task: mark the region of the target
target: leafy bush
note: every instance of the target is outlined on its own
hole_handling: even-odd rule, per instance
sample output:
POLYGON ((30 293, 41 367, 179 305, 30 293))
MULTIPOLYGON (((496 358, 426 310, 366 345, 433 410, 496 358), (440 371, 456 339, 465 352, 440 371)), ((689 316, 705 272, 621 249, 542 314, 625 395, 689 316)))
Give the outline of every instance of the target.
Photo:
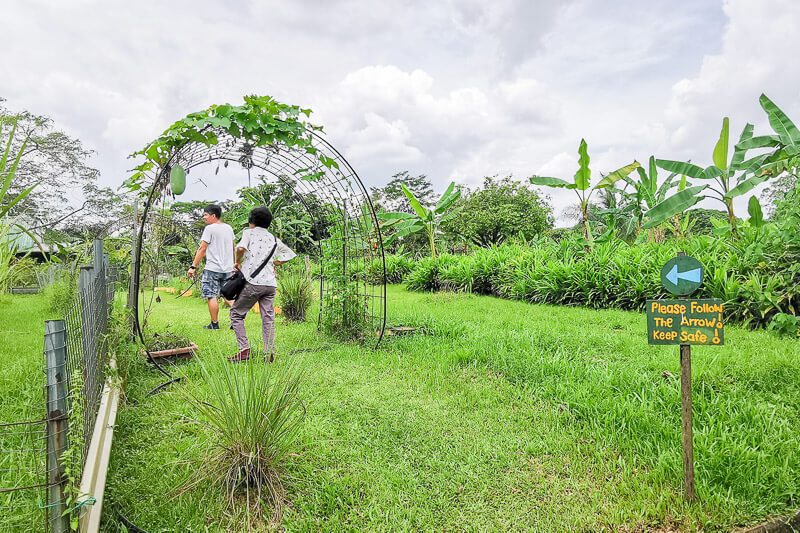
POLYGON ((800 317, 795 316, 784 313, 777 313, 773 318, 768 327, 768 330, 782 336, 791 336, 795 337, 800 336, 800 317))
POLYGON ((446 287, 446 282, 443 281, 440 276, 441 271, 453 265, 459 261, 459 257, 448 254, 442 254, 435 258, 424 258, 418 262, 416 267, 410 272, 406 278, 406 283, 409 290, 428 291, 436 291, 446 287))
POLYGON ((744 226, 740 240, 735 242, 710 236, 698 236, 688 240, 631 244, 616 240, 586 248, 579 236, 567 236, 560 241, 540 240, 529 246, 510 244, 479 250, 468 256, 443 255, 436 259, 422 259, 406 277, 407 287, 411 290, 427 291, 448 290, 493 295, 543 304, 643 310, 647 300, 671 297, 660 283, 660 268, 681 250, 697 258, 705 267, 704 285, 692 296, 698 298, 718 298, 724 300, 726 320, 745 324, 755 328, 767 327, 777 314, 795 315, 800 306, 800 292, 791 268, 785 262, 782 271, 776 268, 777 261, 770 260, 772 250, 779 248, 781 239, 775 231, 766 229, 752 230, 744 226))
POLYGON ((303 272, 291 272, 281 276, 278 281, 279 286, 278 293, 278 297, 282 310, 283 315, 290 321, 301 322, 305 320, 306 314, 312 303, 313 297, 313 291, 311 281, 307 275, 303 272))
POLYGON ((228 505, 233 506, 236 493, 244 490, 248 504, 257 512, 261 512, 264 499, 278 513, 281 507, 284 493, 281 476, 286 461, 299 434, 305 414, 305 408, 299 396, 301 373, 294 365, 265 365, 252 362, 236 366, 224 363, 200 362, 205 391, 200 386, 190 387, 184 395, 198 413, 197 424, 211 432, 211 439, 204 458, 192 478, 181 490, 187 490, 209 482, 220 485, 226 494, 228 505))
POLYGON ((59 274, 54 283, 50 285, 45 289, 44 293, 49 305, 51 311, 58 315, 65 315, 77 296, 78 286, 77 275, 68 269, 63 269, 59 274))

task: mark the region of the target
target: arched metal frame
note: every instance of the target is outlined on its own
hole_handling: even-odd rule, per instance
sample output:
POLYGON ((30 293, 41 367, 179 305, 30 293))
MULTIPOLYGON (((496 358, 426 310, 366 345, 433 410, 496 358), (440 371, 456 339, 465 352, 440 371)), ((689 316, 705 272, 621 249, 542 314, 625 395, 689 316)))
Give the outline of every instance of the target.
MULTIPOLYGON (((324 231, 329 225, 336 230, 327 232, 328 236, 318 236, 320 249, 338 256, 343 273, 347 273, 347 284, 365 304, 363 320, 375 331, 377 339, 376 346, 381 342, 386 326, 386 282, 384 249, 377 217, 368 193, 357 174, 345 158, 318 133, 312 132, 310 136, 315 153, 281 144, 255 146, 220 129, 215 132, 219 142, 211 146, 189 141, 174 152, 168 163, 154 171, 149 194, 141 216, 137 240, 136 260, 132 267, 131 280, 137 295, 140 287, 141 253, 144 231, 152 205, 167 191, 172 166, 179 165, 189 173, 193 167, 215 161, 236 162, 246 169, 258 168, 297 192, 317 231, 324 231), (371 262, 379 261, 381 284, 371 284, 367 274, 371 262), (319 155, 323 155, 336 163, 329 167, 322 164, 319 155), (302 174, 321 173, 319 179, 303 180, 302 174)), ((320 318, 326 305, 325 291, 329 289, 323 265, 320 277, 320 318)), ((138 297, 134 303, 133 315, 140 339, 144 342, 139 315, 138 297)))

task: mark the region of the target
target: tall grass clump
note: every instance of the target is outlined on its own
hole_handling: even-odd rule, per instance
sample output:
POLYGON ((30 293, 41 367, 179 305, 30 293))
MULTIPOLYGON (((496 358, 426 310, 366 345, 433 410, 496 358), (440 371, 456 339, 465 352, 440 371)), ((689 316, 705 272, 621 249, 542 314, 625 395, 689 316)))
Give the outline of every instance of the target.
POLYGON ((77 276, 69 268, 59 271, 55 282, 45 288, 44 293, 51 311, 58 315, 65 315, 77 296, 78 288, 78 283, 77 276))
POLYGON ((383 262, 381 259, 375 259, 368 265, 367 274, 367 280, 373 284, 379 284, 383 283, 383 276, 382 267, 385 263, 386 283, 395 284, 403 282, 407 274, 413 269, 415 265, 413 261, 407 257, 399 255, 385 254, 383 262))
POLYGON ((248 506, 258 516, 262 515, 264 502, 270 507, 274 516, 280 516, 285 492, 281 479, 287 459, 297 440, 305 415, 305 408, 300 396, 301 371, 294 365, 265 365, 252 362, 241 365, 201 362, 202 384, 191 385, 185 396, 197 412, 196 422, 211 434, 206 452, 194 474, 179 491, 183 492, 208 482, 220 487, 226 496, 227 504, 232 507, 237 495, 243 495, 248 506))
POLYGON ((281 306, 283 315, 289 320, 295 322, 305 322, 306 314, 312 303, 313 299, 313 292, 311 280, 305 272, 292 272, 280 277, 278 281, 278 299, 281 306))
POLYGON ((458 263, 459 257, 448 254, 441 254, 435 258, 424 258, 418 262, 416 267, 406 276, 406 282, 408 290, 427 291, 435 291, 440 290, 446 286, 440 276, 441 272, 458 263))

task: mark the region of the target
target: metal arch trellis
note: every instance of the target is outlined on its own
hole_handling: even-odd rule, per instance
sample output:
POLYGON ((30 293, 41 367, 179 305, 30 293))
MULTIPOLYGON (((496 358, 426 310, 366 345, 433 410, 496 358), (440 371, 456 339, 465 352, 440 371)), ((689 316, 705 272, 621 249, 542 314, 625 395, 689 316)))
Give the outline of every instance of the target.
MULTIPOLYGON (((280 144, 255 146, 244 138, 234 136, 222 129, 216 129, 217 143, 209 146, 198 142, 186 142, 173 152, 167 163, 152 173, 152 183, 140 218, 136 246, 136 261, 132 264, 131 280, 134 292, 139 293, 143 236, 151 209, 166 192, 172 167, 179 165, 189 174, 193 167, 218 161, 226 166, 233 161, 246 169, 257 168, 294 190, 311 218, 322 254, 339 259, 335 276, 325 270, 324 261, 320 275, 320 319, 326 313, 347 313, 330 293, 342 289, 341 284, 346 284, 346 292, 357 305, 358 319, 365 330, 373 331, 377 339, 375 347, 381 342, 386 327, 386 282, 383 244, 376 214, 366 189, 355 171, 343 156, 318 133, 310 132, 312 150, 303 150, 280 144), (375 265, 379 271, 381 283, 373 285, 375 265), (329 166, 321 164, 320 155, 335 163, 329 166), (320 176, 313 180, 302 180, 304 173, 320 176)), ((133 302, 133 317, 139 336, 144 342, 137 297, 133 302)))

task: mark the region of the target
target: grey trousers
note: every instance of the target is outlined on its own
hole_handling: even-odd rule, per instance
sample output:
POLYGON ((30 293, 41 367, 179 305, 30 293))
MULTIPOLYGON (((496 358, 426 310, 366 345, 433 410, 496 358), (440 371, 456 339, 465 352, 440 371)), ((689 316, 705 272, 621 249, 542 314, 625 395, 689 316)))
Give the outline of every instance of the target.
POLYGON ((247 337, 244 320, 249 310, 258 302, 262 321, 263 338, 265 354, 275 354, 274 302, 276 287, 251 284, 247 283, 232 307, 230 313, 231 325, 234 331, 238 345, 240 351, 249 347, 249 341, 247 337))

